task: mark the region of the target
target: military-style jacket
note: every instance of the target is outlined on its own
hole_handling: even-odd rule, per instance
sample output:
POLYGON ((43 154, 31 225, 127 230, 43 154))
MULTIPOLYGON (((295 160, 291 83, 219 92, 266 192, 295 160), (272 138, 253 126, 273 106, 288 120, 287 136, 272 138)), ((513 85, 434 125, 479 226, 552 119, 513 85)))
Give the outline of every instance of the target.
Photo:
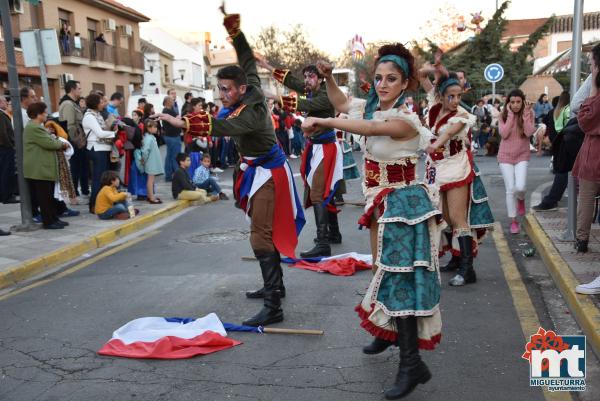
POLYGON ((276 142, 276 138, 270 111, 265 97, 261 89, 261 84, 253 53, 242 31, 241 32, 233 38, 233 45, 236 51, 240 67, 245 71, 248 83, 247 90, 240 105, 233 111, 227 119, 219 120, 212 118, 210 136, 232 136, 239 151, 242 156, 258 157, 267 154, 276 142))
POLYGON ((326 118, 335 117, 335 110, 328 97, 326 87, 324 83, 322 83, 317 91, 309 96, 305 93, 305 86, 303 81, 295 77, 288 71, 286 71, 283 81, 283 85, 299 93, 297 111, 306 112, 308 117, 326 118))

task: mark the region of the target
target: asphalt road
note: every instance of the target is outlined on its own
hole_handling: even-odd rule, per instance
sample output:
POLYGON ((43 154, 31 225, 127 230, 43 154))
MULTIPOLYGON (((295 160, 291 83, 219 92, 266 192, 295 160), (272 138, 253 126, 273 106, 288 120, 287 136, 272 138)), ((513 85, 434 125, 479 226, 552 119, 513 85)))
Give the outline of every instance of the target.
MULTIPOLYGON (((145 400, 381 400, 383 390, 393 382, 399 358, 396 347, 376 356, 363 355, 360 348, 372 339, 360 326, 354 310, 372 275, 367 270, 350 277, 340 277, 284 267, 287 296, 284 300, 285 321, 274 327, 315 328, 326 330, 324 336, 262 335, 236 332, 230 336, 243 342, 242 346, 194 359, 171 361, 125 359, 97 356, 96 351, 111 337, 112 331, 128 321, 142 316, 202 316, 213 311, 224 321, 238 323, 259 310, 262 301, 245 299, 244 291, 259 287, 258 263, 241 261, 241 257, 252 255, 247 238, 247 222, 231 201, 193 208, 145 239, 73 273, 0 300, 0 400, 145 400)), ((414 391, 409 400, 480 401, 531 401, 544 399, 541 389, 529 387, 529 367, 521 357, 524 346, 522 331, 492 238, 486 238, 476 262, 479 283, 460 288, 448 287, 449 274, 442 274, 443 339, 438 349, 421 353, 433 374, 433 380, 414 391)), ((334 246, 333 252, 369 252, 367 232, 356 230, 361 208, 346 205, 341 215, 344 244, 334 246)), ((497 219, 506 226, 503 183, 494 158, 477 157, 497 219)), ((534 155, 528 187, 532 189, 548 179, 547 159, 537 160, 534 155)), ((300 250, 311 246, 315 226, 310 222, 301 235, 300 250)), ((352 182, 347 199, 360 199, 360 183, 352 182)), ((549 321, 544 305, 538 303, 542 322, 549 321)), ((509 238, 510 246, 517 250, 519 238, 509 238)))

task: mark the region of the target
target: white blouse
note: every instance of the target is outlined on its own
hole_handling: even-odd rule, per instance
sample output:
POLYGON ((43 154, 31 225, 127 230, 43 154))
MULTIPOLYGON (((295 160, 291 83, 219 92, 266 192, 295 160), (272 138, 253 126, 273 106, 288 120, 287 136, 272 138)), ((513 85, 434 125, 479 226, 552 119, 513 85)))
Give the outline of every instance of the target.
POLYGON ((403 106, 399 108, 394 108, 384 111, 377 111, 373 113, 373 120, 378 120, 383 121, 393 119, 399 119, 403 120, 414 127, 418 134, 413 138, 406 140, 400 140, 387 136, 371 136, 366 140, 365 155, 368 158, 379 161, 393 161, 407 157, 413 157, 417 155, 419 150, 423 150, 429 145, 430 139, 434 137, 429 130, 422 125, 419 118, 416 113, 411 112, 403 106))
POLYGON ((92 147, 96 151, 111 151, 111 145, 98 142, 98 138, 115 138, 115 132, 106 130, 103 129, 104 121, 99 112, 87 110, 82 120, 82 125, 84 133, 87 137, 87 149, 92 151, 92 147))

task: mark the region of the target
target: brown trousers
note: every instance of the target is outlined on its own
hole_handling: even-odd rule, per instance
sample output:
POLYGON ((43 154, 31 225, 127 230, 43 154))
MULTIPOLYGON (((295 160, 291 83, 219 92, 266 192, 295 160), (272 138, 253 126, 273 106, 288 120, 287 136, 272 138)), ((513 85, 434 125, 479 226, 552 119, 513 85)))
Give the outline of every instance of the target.
POLYGON ((595 204, 595 198, 600 191, 600 182, 588 181, 583 179, 579 179, 579 187, 577 211, 577 222, 576 239, 585 241, 589 240, 595 204))
POLYGON ((323 162, 321 162, 318 167, 317 167, 313 176, 312 185, 310 188, 307 188, 307 192, 308 190, 311 203, 319 203, 323 202, 323 198, 325 187, 325 178, 324 171, 323 162))
POLYGON ((251 200, 250 210, 249 214, 251 219, 250 243, 253 250, 256 254, 270 253, 275 252, 275 247, 272 238, 272 227, 275 203, 275 186, 272 177, 255 193, 251 200))

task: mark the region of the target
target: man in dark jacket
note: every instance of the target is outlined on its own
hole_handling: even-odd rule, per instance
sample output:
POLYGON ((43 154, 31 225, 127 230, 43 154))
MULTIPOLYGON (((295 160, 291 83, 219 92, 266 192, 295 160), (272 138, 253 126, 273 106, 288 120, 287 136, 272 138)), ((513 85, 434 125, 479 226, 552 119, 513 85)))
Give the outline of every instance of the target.
MULTIPOLYGON (((345 193, 345 184, 343 178, 343 160, 334 130, 318 130, 308 141, 302 157, 301 173, 305 184, 305 207, 312 206, 314 211, 317 235, 314 241, 316 245, 311 249, 301 253, 301 257, 306 258, 331 255, 331 249, 330 244, 338 244, 342 242, 342 236, 339 227, 336 207, 334 201, 334 195, 345 193), (332 177, 333 182, 328 182, 326 177, 332 177), (325 170, 330 167, 334 172, 325 170), (334 191, 331 186, 336 186, 334 191)), ((258 56, 257 60, 260 66, 272 72, 274 78, 288 88, 298 93, 299 97, 287 96, 282 96, 283 107, 285 111, 293 114, 297 111, 304 112, 308 117, 331 118, 335 117, 335 110, 328 97, 325 84, 321 75, 315 65, 308 65, 302 70, 303 80, 296 78, 289 70, 273 68, 264 58, 258 56)), ((285 113, 280 114, 279 123, 287 144, 289 142, 285 128, 285 113)))
POLYGON ((305 222, 293 183, 293 175, 287 164, 285 155, 277 144, 270 111, 263 93, 252 50, 240 28, 240 14, 225 15, 224 23, 236 51, 240 66, 230 66, 220 69, 217 74, 219 91, 223 105, 230 112, 221 119, 215 119, 205 111, 186 115, 181 120, 166 114, 160 114, 159 118, 179 127, 196 136, 232 136, 242 157, 242 162, 237 172, 235 200, 251 219, 250 243, 261 268, 264 287, 257 292, 264 298, 264 307, 254 316, 242 323, 246 325, 261 326, 282 321, 284 317, 280 299, 285 296, 282 269, 280 263, 280 252, 289 257, 294 257, 298 234, 305 222))
POLYGON ((80 195, 79 188, 82 195, 89 195, 88 177, 89 173, 89 163, 88 152, 84 143, 81 147, 77 144, 78 137, 83 131, 81 124, 83 117, 83 112, 79 106, 78 101, 81 96, 81 84, 77 81, 71 80, 66 82, 65 87, 66 94, 60 99, 59 106, 59 120, 66 130, 70 141, 73 146, 74 153, 69 162, 73 182, 77 195, 80 195))
POLYGON ((14 195, 16 192, 15 143, 14 132, 11 119, 5 111, 8 106, 8 102, 4 96, 0 96, 0 201, 5 204, 15 203, 19 202, 14 195))

